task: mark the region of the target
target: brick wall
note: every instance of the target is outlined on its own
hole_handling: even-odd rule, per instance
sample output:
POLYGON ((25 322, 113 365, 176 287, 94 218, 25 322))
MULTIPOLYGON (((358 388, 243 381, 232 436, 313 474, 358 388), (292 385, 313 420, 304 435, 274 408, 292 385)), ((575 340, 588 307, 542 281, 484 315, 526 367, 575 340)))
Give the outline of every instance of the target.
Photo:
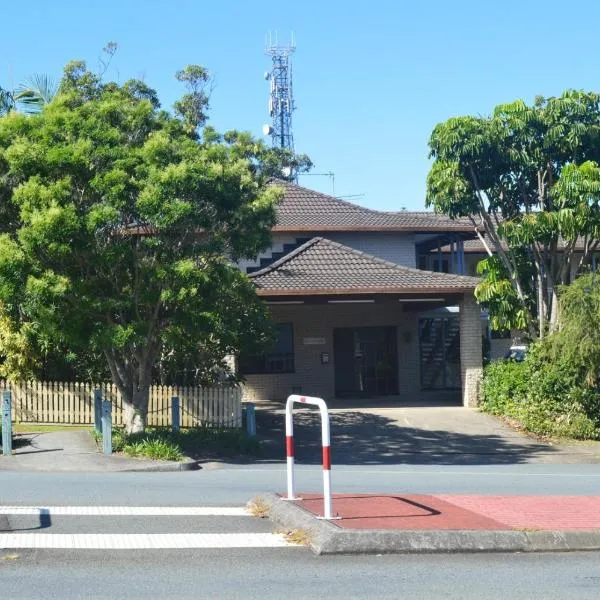
POLYGON ((296 244, 296 237, 307 237, 305 236, 298 236, 291 234, 285 234, 276 232, 272 234, 271 242, 271 246, 267 249, 259 254, 254 260, 250 259, 245 259, 239 260, 237 264, 239 269, 245 272, 248 267, 256 267, 260 266, 260 258, 271 258, 274 252, 282 252, 284 244, 296 244))
POLYGON ((324 236, 329 239, 360 251, 397 264, 413 268, 416 268, 416 259, 414 234, 368 232, 345 232, 341 233, 329 233, 324 236))
MULTIPOLYGON (((365 232, 331 232, 323 236, 331 240, 394 263, 414 268, 416 267, 414 234, 365 232)), ((310 238, 324 235, 319 233, 283 233, 275 232, 272 237, 271 247, 259 254, 255 260, 239 260, 238 265, 241 270, 245 271, 247 267, 255 267, 260 265, 260 258, 270 258, 273 253, 282 251, 284 244, 294 244, 298 238, 310 238)))
POLYGON ((414 313, 404 313, 401 304, 392 302, 384 304, 277 305, 271 307, 272 317, 275 322, 294 322, 295 374, 248 375, 246 379, 244 398, 252 401, 283 400, 296 388, 300 387, 303 393, 329 399, 335 396, 333 329, 339 327, 396 326, 399 370, 399 391, 401 399, 410 399, 420 392, 420 374, 418 330, 418 316, 414 313), (306 345, 303 338, 324 338, 324 345, 306 345), (320 364, 323 351, 329 353, 330 364, 320 364))
POLYGON ((460 351, 463 406, 474 407, 479 404, 479 393, 482 375, 482 340, 481 311, 472 294, 465 294, 460 305, 460 351))

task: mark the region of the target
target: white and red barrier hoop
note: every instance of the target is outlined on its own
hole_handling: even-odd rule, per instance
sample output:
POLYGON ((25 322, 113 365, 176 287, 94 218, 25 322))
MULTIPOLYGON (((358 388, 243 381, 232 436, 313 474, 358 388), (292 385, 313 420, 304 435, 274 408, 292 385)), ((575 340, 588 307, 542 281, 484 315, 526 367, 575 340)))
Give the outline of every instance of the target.
POLYGON ((286 404, 286 413, 285 417, 286 435, 287 475, 287 500, 299 500, 295 495, 294 468, 294 446, 293 423, 293 411, 294 403, 298 403, 318 406, 320 410, 322 430, 323 483, 324 491, 324 519, 335 519, 332 515, 331 474, 331 460, 329 416, 326 404, 323 399, 314 397, 293 394, 288 397, 286 404))

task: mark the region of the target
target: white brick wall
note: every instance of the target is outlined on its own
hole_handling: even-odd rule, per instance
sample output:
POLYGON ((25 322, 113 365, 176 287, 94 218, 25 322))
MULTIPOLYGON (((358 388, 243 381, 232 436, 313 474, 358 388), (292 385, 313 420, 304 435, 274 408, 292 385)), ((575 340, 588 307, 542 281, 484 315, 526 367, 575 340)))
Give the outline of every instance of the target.
POLYGON ((270 248, 259 254, 255 260, 241 260, 237 263, 239 269, 245 272, 248 267, 256 267, 260 266, 260 258, 270 258, 274 252, 281 252, 283 249, 283 245, 289 243, 296 244, 296 236, 292 234, 272 233, 272 243, 270 248))
POLYGON ((295 243, 298 238, 310 238, 318 236, 323 237, 385 260, 412 268, 416 267, 414 234, 365 232, 347 232, 339 233, 335 232, 323 234, 317 233, 280 233, 274 232, 271 247, 259 255, 256 260, 243 260, 238 262, 238 266, 243 272, 248 267, 260 266, 260 258, 270 258, 274 252, 281 252, 284 244, 295 243))
POLYGON ((331 240, 385 260, 401 265, 413 268, 416 268, 416 262, 415 243, 414 234, 369 232, 345 232, 341 233, 329 233, 324 236, 331 240))
POLYGON ((481 311, 472 294, 465 294, 460 305, 460 352, 463 405, 467 407, 476 407, 479 402, 479 394, 482 375, 482 340, 481 311))

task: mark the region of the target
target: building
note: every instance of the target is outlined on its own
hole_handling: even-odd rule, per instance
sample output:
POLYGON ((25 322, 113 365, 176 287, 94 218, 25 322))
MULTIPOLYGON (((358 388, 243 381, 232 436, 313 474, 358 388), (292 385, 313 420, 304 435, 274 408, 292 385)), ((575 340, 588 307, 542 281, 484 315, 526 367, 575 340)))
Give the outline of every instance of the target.
POLYGON ((239 358, 239 370, 246 377, 245 396, 247 400, 281 400, 295 392, 327 398, 386 397, 399 403, 426 399, 453 400, 460 398, 465 406, 477 405, 482 368, 482 317, 473 295, 478 278, 465 275, 464 242, 475 237, 472 222, 423 212, 381 212, 368 209, 290 183, 277 181, 285 190, 273 232, 272 247, 253 261, 244 261, 238 265, 252 277, 259 295, 269 306, 278 334, 278 341, 265 355, 239 358), (432 248, 448 246, 445 269, 431 269, 432 248))

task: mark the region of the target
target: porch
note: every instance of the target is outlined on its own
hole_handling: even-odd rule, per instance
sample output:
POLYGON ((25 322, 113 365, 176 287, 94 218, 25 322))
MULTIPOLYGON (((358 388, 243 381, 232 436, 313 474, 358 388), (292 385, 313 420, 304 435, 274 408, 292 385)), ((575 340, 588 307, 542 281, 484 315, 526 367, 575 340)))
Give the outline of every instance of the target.
POLYGON ((453 405, 475 406, 479 395, 479 378, 481 371, 481 314, 471 295, 449 295, 441 297, 433 295, 409 296, 379 294, 372 297, 310 297, 266 300, 279 335, 278 343, 262 357, 240 361, 240 370, 245 375, 244 398, 249 401, 283 401, 291 392, 323 397, 335 406, 453 405))
POLYGON ((478 400, 482 366, 481 314, 472 293, 479 280, 471 277, 419 270, 395 264, 317 236, 268 266, 250 275, 259 294, 270 307, 272 318, 278 329, 278 340, 274 347, 261 357, 241 357, 238 370, 246 377, 245 399, 256 401, 283 400, 292 392, 318 396, 327 399, 338 398, 397 396, 400 402, 419 400, 433 391, 458 394, 464 406, 475 406, 478 400), (431 317, 431 310, 458 306, 458 313, 452 316, 438 311, 431 317))

